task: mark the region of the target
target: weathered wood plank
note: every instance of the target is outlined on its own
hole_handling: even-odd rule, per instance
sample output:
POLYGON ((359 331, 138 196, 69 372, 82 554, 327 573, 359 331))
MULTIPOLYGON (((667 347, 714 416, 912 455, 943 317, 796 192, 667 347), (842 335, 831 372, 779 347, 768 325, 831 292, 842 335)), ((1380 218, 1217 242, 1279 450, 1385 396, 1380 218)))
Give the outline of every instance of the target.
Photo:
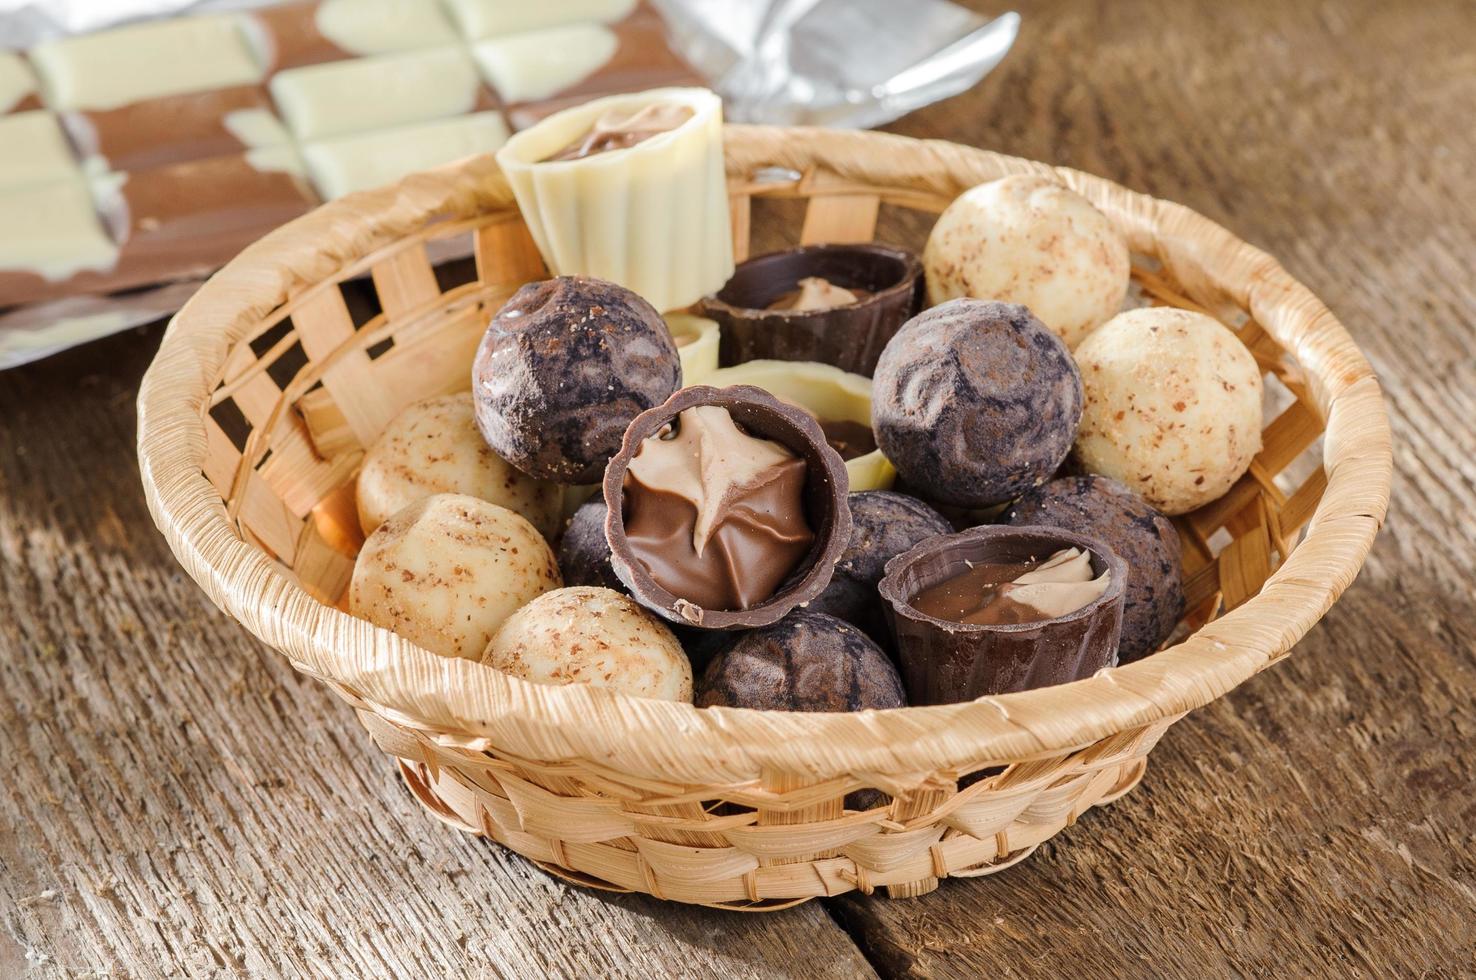
POLYGON ((1473 804, 1476 667, 1476 526, 1468 516, 1476 510, 1476 298, 1468 266, 1476 248, 1476 131, 1448 124, 1476 104, 1476 13, 1468 3, 1432 3, 1413 10, 1361 0, 1313 5, 1256 2, 1230 5, 1147 0, 1116 4, 1024 3, 1021 43, 985 86, 896 127, 908 134, 957 138, 956 120, 978 119, 972 143, 1080 168, 1191 206, 1273 253, 1335 310, 1370 355, 1388 393, 1398 469, 1392 517, 1362 578, 1288 660, 1171 729, 1154 753, 1141 788, 1115 805, 1092 813, 1013 870, 977 882, 945 882, 937 896, 914 904, 846 896, 834 906, 883 972, 909 976, 1456 976, 1476 970, 1476 808, 1473 804))

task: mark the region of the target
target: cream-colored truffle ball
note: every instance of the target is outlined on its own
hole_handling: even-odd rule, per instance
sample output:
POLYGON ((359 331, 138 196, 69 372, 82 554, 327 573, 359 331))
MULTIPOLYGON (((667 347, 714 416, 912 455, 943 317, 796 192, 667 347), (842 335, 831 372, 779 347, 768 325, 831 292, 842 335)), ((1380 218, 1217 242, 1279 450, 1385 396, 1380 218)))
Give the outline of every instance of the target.
POLYGON ((923 258, 929 301, 934 305, 962 296, 1024 305, 1073 349, 1091 332, 1120 310, 1129 284, 1130 262, 1126 241, 1109 220, 1083 197, 1044 176, 1010 176, 973 187, 953 201, 940 216, 927 241, 923 258))
POLYGON ((562 584, 554 553, 544 539, 526 519, 508 509, 464 494, 437 494, 416 502, 388 518, 368 537, 356 560, 350 587, 350 612, 391 630, 433 652, 446 656, 478 660, 494 633, 514 611, 532 599, 562 584))
POLYGON ((424 399, 408 406, 389 424, 365 456, 356 487, 360 525, 366 534, 371 533, 380 523, 409 504, 437 493, 464 493, 507 508, 526 517, 545 537, 556 533, 561 515, 562 487, 523 474, 499 457, 486 443, 476 427, 471 393, 467 392, 424 399))
POLYGON ((551 684, 584 684, 616 690, 633 696, 691 702, 693 694, 693 678, 690 662, 672 632, 628 597, 610 589, 595 587, 569 587, 546 593, 512 614, 491 639, 481 662, 528 681, 551 684))
POLYGON ((1223 495, 1247 469, 1262 444, 1262 375, 1252 355, 1228 328, 1204 314, 1169 308, 1145 308, 1119 314, 1090 335, 1075 352, 1083 381, 1086 405, 1075 448, 1079 460, 1089 471, 1117 479, 1164 513, 1181 515, 1223 495))

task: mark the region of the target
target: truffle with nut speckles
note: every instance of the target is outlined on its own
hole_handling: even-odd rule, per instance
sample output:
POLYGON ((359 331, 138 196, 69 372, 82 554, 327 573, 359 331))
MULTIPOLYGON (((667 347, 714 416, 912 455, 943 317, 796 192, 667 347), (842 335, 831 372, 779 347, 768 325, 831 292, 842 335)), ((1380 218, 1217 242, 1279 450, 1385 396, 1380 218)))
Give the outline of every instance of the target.
POLYGON ((472 384, 478 426, 493 451, 526 474, 566 485, 598 482, 610 457, 619 450, 625 429, 637 415, 663 402, 681 386, 680 360, 672 336, 658 312, 640 296, 614 283, 586 277, 562 277, 523 285, 507 302, 488 326, 473 363, 472 384))

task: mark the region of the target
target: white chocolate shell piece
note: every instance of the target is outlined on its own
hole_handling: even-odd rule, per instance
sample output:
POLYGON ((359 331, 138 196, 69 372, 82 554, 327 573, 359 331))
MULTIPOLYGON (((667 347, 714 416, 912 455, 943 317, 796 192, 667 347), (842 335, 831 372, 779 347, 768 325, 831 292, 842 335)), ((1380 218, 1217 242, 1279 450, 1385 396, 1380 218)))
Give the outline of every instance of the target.
POLYGON ((497 155, 532 235, 553 274, 591 276, 615 282, 640 294, 660 311, 678 310, 721 288, 734 269, 722 145, 721 101, 713 92, 696 88, 669 88, 599 99, 552 115, 512 137, 497 155), (689 107, 695 115, 676 128, 626 148, 566 161, 543 162, 586 135, 597 119, 610 110, 633 112, 659 100, 689 107))
POLYGON ((717 322, 711 319, 690 314, 672 313, 664 317, 677 345, 682 371, 683 386, 702 383, 717 369, 720 337, 720 328, 717 322))
POLYGON ((428 50, 397 53, 291 69, 275 75, 270 84, 271 93, 290 130, 300 140, 312 140, 461 115, 474 109, 481 82, 469 55, 456 46, 428 50))
POLYGON ((496 36, 539 30, 572 23, 589 21, 612 23, 623 19, 636 9, 637 0, 552 0, 548 2, 533 2, 529 0, 445 0, 452 15, 466 38, 474 41, 496 36))
POLYGON ((437 0, 322 0, 314 13, 314 21, 319 33, 342 50, 359 55, 370 55, 394 51, 427 48, 457 43, 458 37, 437 0))
POLYGON ((106 110, 153 98, 255 83, 263 78, 264 68, 250 47, 240 17, 222 14, 194 16, 144 22, 97 33, 44 41, 32 48, 29 56, 43 83, 49 105, 56 110, 106 110))
MULTIPOLYGON (((56 115, 44 110, 34 110, 0 117, 0 188, 12 188, 28 184, 52 182, 69 173, 77 174, 77 167, 66 137, 56 115)), ((9 229, 4 230, 6 236, 14 233, 9 229)))
POLYGON ((51 281, 63 280, 80 271, 107 271, 117 263, 118 249, 99 221, 87 182, 78 176, 0 192, 0 270, 33 273, 51 281))
MULTIPOLYGON (((715 386, 753 385, 767 391, 781 400, 804 408, 817 418, 871 425, 872 379, 850 373, 829 364, 760 359, 716 370, 699 383, 715 386)), ((895 483, 896 471, 879 449, 846 461, 851 492, 888 489, 895 483)))
POLYGON ((1087 470, 1115 479, 1167 514, 1184 514, 1224 495, 1246 470, 1261 448, 1263 381, 1258 363, 1233 332, 1218 321, 1196 312, 1161 307, 1136 309, 1118 315, 1088 336, 1075 353, 1083 380, 1085 408, 1074 451, 1087 470))
POLYGON ((488 83, 506 103, 512 104, 545 99, 570 89, 602 67, 617 52, 618 40, 610 28, 597 24, 574 24, 566 26, 496 38, 476 43, 471 50, 488 83))
POLYGON ((583 684, 620 691, 633 696, 690 702, 693 685, 691 664, 673 633, 628 597, 604 587, 569 587, 545 593, 511 615, 493 637, 482 659, 484 664, 529 681, 547 684, 583 684))
POLYGON ((506 142, 508 132, 500 112, 486 112, 305 144, 303 150, 314 184, 325 199, 337 198, 351 192, 393 182, 413 172, 432 168, 476 154, 494 151, 506 142))

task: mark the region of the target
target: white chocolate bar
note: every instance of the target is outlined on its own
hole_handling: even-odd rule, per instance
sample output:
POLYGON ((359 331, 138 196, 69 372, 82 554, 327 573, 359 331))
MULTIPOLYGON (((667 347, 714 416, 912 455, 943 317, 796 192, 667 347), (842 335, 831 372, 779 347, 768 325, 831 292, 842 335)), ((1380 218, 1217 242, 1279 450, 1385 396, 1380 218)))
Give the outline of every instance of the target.
POLYGON ((233 110, 222 117, 222 126, 244 146, 250 149, 283 145, 291 142, 291 137, 282 122, 269 110, 258 108, 233 110))
POLYGON ((0 52, 0 113, 9 112, 29 96, 37 92, 37 84, 34 74, 22 57, 14 53, 0 52))
POLYGON ((584 21, 612 23, 628 16, 638 6, 636 0, 490 0, 445 0, 466 39, 475 41, 497 36, 552 27, 584 21))
POLYGON ((6 230, 0 237, 0 271, 32 273, 54 283, 83 270, 104 271, 111 269, 117 261, 118 249, 102 227, 86 182, 79 178, 68 178, 43 184, 0 192, 0 227, 6 230))
MULTIPOLYGON (((22 185, 51 182, 70 176, 79 176, 79 169, 57 117, 45 109, 0 116, 0 188, 10 188, 22 185)), ((6 228, 2 235, 8 236, 13 233, 6 228)))
POLYGON ((615 33, 601 24, 586 23, 535 31, 481 41, 473 46, 473 54, 488 83, 506 103, 518 103, 547 98, 567 90, 605 65, 620 47, 615 33))
POLYGON ((476 106, 480 81, 471 58, 457 46, 429 50, 391 54, 287 70, 275 75, 270 84, 272 95, 290 130, 299 140, 313 140, 465 114, 476 106))
POLYGON ((359 56, 453 44, 459 39, 437 0, 323 0, 314 15, 319 34, 345 51, 359 56))
POLYGON ((734 269, 723 154, 721 101, 713 92, 697 88, 669 88, 599 99, 552 115, 511 138, 496 156, 537 245, 555 275, 584 275, 607 279, 639 293, 661 312, 682 308, 723 286, 734 269), (583 137, 606 111, 629 114, 657 102, 689 107, 694 115, 676 127, 627 148, 566 161, 548 162, 548 158, 583 137))
POLYGON ((506 142, 509 132, 499 112, 486 112, 471 115, 305 144, 303 150, 314 185, 325 199, 337 198, 354 191, 390 183, 413 172, 434 167, 476 154, 494 151, 506 142))
POLYGON ((151 98, 259 82, 264 72, 246 41, 237 16, 215 15, 146 22, 95 34, 45 41, 31 49, 30 57, 41 78, 51 108, 58 110, 104 110, 151 98))

